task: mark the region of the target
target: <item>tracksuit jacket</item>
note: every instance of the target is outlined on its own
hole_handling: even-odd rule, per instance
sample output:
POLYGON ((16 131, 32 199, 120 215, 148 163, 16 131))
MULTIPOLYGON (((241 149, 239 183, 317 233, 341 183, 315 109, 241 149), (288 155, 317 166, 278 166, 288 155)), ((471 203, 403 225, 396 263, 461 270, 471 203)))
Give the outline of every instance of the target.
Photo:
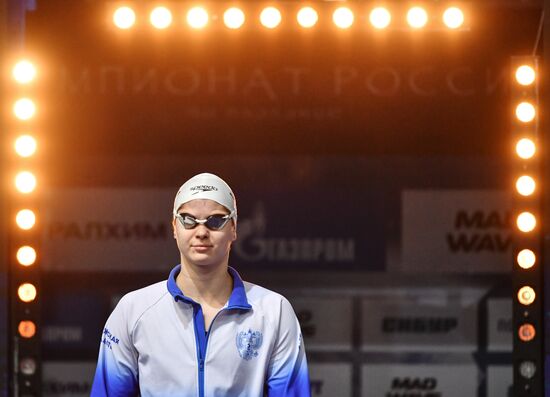
POLYGON ((180 269, 179 264, 171 271, 169 279, 129 293, 122 298, 106 322, 101 341, 98 361, 91 393, 92 397, 106 396, 181 397, 311 397, 306 357, 299 324, 290 303, 281 295, 251 283, 243 282, 235 269, 228 268, 233 280, 233 290, 227 303, 213 320, 209 330, 205 331, 203 314, 200 305, 182 294, 175 281, 180 269))

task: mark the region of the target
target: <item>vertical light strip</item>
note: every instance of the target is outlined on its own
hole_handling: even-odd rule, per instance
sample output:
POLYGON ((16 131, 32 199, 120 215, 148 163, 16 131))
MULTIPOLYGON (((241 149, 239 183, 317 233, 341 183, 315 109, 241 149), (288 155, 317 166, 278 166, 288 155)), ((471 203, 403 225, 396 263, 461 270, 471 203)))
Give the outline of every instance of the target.
POLYGON ((40 302, 41 298, 40 277, 40 254, 36 226, 40 219, 36 206, 39 201, 36 197, 36 193, 41 187, 39 178, 36 173, 38 168, 36 158, 39 148, 39 144, 36 133, 39 128, 40 111, 33 94, 34 83, 39 76, 39 72, 33 62, 25 59, 16 63, 11 70, 13 85, 13 94, 15 101, 10 105, 12 109, 12 120, 8 134, 13 142, 10 169, 13 169, 12 199, 9 206, 10 218, 8 237, 11 260, 9 264, 10 322, 13 364, 18 366, 10 371, 15 375, 13 386, 13 395, 40 395, 42 391, 41 378, 41 343, 40 302))
POLYGON ((540 152, 538 135, 539 129, 539 100, 538 83, 540 79, 538 61, 536 57, 513 57, 511 63, 511 104, 510 109, 513 167, 514 172, 512 189, 514 197, 513 204, 515 245, 514 249, 512 274, 513 324, 514 395, 521 395, 528 391, 530 396, 543 396, 543 347, 544 325, 542 293, 543 285, 543 270, 540 262, 542 246, 542 227, 540 190, 538 186, 540 181, 540 152))

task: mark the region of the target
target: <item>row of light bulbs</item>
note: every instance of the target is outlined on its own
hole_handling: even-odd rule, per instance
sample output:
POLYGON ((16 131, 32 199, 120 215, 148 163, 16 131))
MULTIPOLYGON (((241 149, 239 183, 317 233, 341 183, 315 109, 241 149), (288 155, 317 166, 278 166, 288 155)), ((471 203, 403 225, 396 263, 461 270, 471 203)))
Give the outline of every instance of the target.
MULTIPOLYGON (((515 117, 522 129, 529 133, 516 141, 516 153, 520 161, 524 162, 526 170, 535 170, 534 164, 536 160, 537 147, 535 141, 537 111, 535 99, 529 98, 519 102, 515 107, 515 117)), ((531 92, 536 92, 533 88, 537 80, 537 76, 534 64, 523 64, 515 69, 515 83, 531 92)), ((536 192, 536 182, 533 174, 527 173, 517 177, 515 184, 516 192, 522 197, 529 200, 536 192)), ((533 233, 537 225, 537 217, 531 211, 523 211, 518 215, 516 224, 518 229, 521 233, 533 233)), ((536 253, 532 249, 519 247, 521 248, 516 258, 517 266, 526 271, 531 271, 537 261, 536 253)), ((521 306, 527 308, 535 302, 537 294, 532 285, 522 285, 517 292, 517 300, 521 306)), ((532 342, 537 332, 534 324, 530 321, 523 321, 518 325, 517 334, 521 342, 532 342)), ((524 379, 529 380, 533 378, 538 370, 536 363, 530 359, 522 359, 518 365, 518 371, 524 379)), ((537 240, 533 236, 532 240, 537 240)))
MULTIPOLYGON (((518 121, 525 125, 530 125, 534 123, 537 112, 535 104, 528 100, 520 102, 515 108, 515 115, 518 121)), ((516 145, 516 152, 519 158, 523 160, 530 160, 536 155, 536 145, 531 136, 519 139, 516 145)), ((535 69, 530 65, 522 65, 516 69, 515 76, 516 82, 522 86, 527 87, 533 85, 536 79, 535 69)), ((530 175, 523 175, 517 178, 515 186, 517 191, 521 196, 528 197, 534 194, 536 187, 535 179, 530 175)), ((525 232, 532 232, 536 226, 536 218, 531 212, 522 212, 517 219, 517 226, 520 231, 525 232)))
MULTIPOLYGON (((202 29, 208 26, 211 20, 220 19, 217 14, 211 15, 205 7, 195 6, 187 11, 185 18, 186 23, 193 29, 202 29)), ((174 18, 172 11, 168 7, 160 6, 151 10, 149 14, 149 23, 156 29, 168 29, 173 23, 174 18)), ((114 25, 120 29, 129 29, 135 26, 137 18, 134 9, 128 6, 118 7, 113 13, 112 18, 114 25)), ((275 29, 283 23, 283 15, 279 8, 270 5, 261 10, 258 17, 259 23, 267 29, 275 29)), ((368 21, 375 29, 384 29, 390 27, 393 21, 392 14, 388 8, 380 6, 372 9, 368 14, 368 21)), ((428 25, 430 17, 426 8, 419 6, 413 6, 407 12, 405 18, 407 25, 413 29, 421 29, 428 25)), ((307 29, 315 27, 319 21, 319 12, 311 6, 304 6, 292 16, 301 28, 307 29)), ((244 11, 237 7, 230 7, 224 11, 221 18, 226 28, 235 30, 243 27, 247 19, 244 11)), ((355 22, 356 17, 354 11, 348 7, 342 6, 333 10, 331 18, 334 25, 341 29, 350 29, 355 22)), ((441 21, 448 29, 458 29, 464 25, 465 17, 463 10, 453 5, 444 10, 441 16, 441 21)))
MULTIPOLYGON (((27 86, 34 82, 37 74, 36 66, 28 60, 19 60, 12 69, 12 77, 19 86, 27 86)), ((15 154, 23 161, 32 158, 37 152, 37 139, 28 133, 23 133, 16 138, 13 147, 15 154)), ((36 104, 31 98, 23 97, 15 101, 12 108, 14 115, 24 126, 36 116, 36 104)), ((31 171, 21 170, 16 174, 14 182, 15 188, 20 194, 29 195, 35 191, 37 183, 36 177, 31 171)), ((34 228, 36 224, 36 212, 29 208, 21 208, 15 216, 16 225, 23 231, 28 231, 34 228)), ((31 244, 18 247, 16 254, 16 260, 22 267, 30 267, 36 263, 37 253, 35 248, 31 244)), ((32 282, 24 281, 17 287, 17 294, 20 300, 25 303, 33 302, 36 298, 38 293, 36 286, 32 282)), ((32 338, 36 333, 36 325, 32 320, 24 319, 18 323, 18 334, 24 338, 32 338)))

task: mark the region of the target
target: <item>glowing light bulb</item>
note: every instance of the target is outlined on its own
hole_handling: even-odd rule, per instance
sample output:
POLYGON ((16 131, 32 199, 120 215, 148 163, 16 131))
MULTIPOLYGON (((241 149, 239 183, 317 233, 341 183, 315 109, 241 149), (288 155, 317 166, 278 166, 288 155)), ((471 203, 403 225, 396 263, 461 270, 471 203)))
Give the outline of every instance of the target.
POLYGON ((194 7, 188 11, 186 19, 188 24, 195 29, 200 29, 204 28, 208 24, 209 18, 208 12, 204 8, 200 7, 194 7))
POLYGON ((16 223, 18 227, 24 230, 29 230, 35 225, 36 219, 35 215, 33 211, 28 209, 23 209, 18 212, 16 216, 16 223))
POLYGON ((455 7, 451 7, 446 9, 443 15, 443 19, 444 23, 448 28, 452 29, 456 29, 462 26, 464 22, 464 13, 459 8, 455 7))
POLYGON ((36 111, 36 105, 31 99, 27 98, 22 98, 17 100, 14 104, 13 109, 14 115, 19 119, 25 121, 31 119, 35 115, 36 111))
POLYGON ((532 324, 526 323, 528 324, 524 324, 519 327, 518 332, 519 339, 525 342, 527 342, 533 340, 536 334, 535 328, 532 324))
POLYGON ((530 139, 524 138, 520 140, 519 140, 516 145, 516 152, 520 158, 525 159, 529 159, 533 157, 536 151, 536 146, 534 142, 530 139))
POLYGON ((339 7, 334 11, 333 16, 333 21, 336 26, 341 29, 348 29, 353 25, 354 21, 354 15, 350 8, 344 7, 339 7))
POLYGON ((408 11, 407 16, 407 22, 412 28, 419 29, 423 27, 427 24, 428 20, 428 15, 425 9, 421 7, 413 7, 408 11))
POLYGON ((26 60, 21 60, 16 64, 12 70, 12 76, 18 83, 23 84, 27 84, 31 82, 35 79, 36 75, 36 69, 34 65, 30 61, 26 60))
POLYGON ((21 321, 18 326, 18 331, 21 337, 26 338, 32 338, 36 333, 36 326, 34 322, 33 321, 25 320, 26 321, 21 321))
POLYGON ((28 303, 34 301, 37 295, 37 291, 35 286, 33 284, 29 283, 24 283, 19 286, 18 291, 18 296, 21 301, 28 303))
POLYGON ((536 76, 535 70, 531 66, 527 65, 521 65, 521 66, 517 68, 515 75, 516 79, 517 82, 522 85, 525 86, 531 85, 535 80, 536 76))
POLYGON ((516 108, 516 116, 520 121, 525 123, 530 122, 535 118, 536 113, 535 108, 531 103, 527 102, 521 102, 516 108))
POLYGON ((517 262, 520 267, 524 269, 528 269, 532 267, 533 267, 536 262, 536 257, 533 251, 529 249, 523 249, 518 253, 517 258, 517 262))
POLYGON ((519 302, 523 305, 529 305, 533 303, 536 297, 535 291, 531 287, 527 286, 525 286, 519 289, 517 296, 519 302))
POLYGON ((318 20, 318 14, 316 10, 311 7, 302 7, 304 8, 300 9, 297 15, 297 20, 300 26, 304 27, 305 28, 310 28, 316 25, 316 24, 318 20))
POLYGON ((15 151, 19 156, 24 157, 29 157, 35 154, 37 148, 37 144, 36 139, 29 135, 22 135, 17 138, 14 144, 15 151))
POLYGON ((244 12, 240 9, 235 7, 232 7, 225 11, 223 17, 225 26, 231 29, 238 29, 244 24, 245 20, 245 16, 244 12))
POLYGON ((119 7, 113 14, 113 22, 117 28, 124 30, 130 28, 135 25, 136 20, 136 16, 134 10, 129 7, 125 6, 123 7, 119 7))
POLYGON ((386 8, 382 7, 378 7, 373 9, 369 15, 369 21, 375 28, 379 29, 383 29, 389 26, 391 22, 391 14, 386 8))
POLYGON ((17 189, 22 193, 27 194, 33 192, 36 187, 37 181, 35 175, 30 172, 26 171, 22 171, 16 175, 15 181, 15 185, 17 189))
POLYGON ((267 7, 261 12, 260 17, 260 21, 263 26, 267 28, 272 29, 276 28, 281 23, 282 19, 281 13, 277 8, 273 7, 267 7))
POLYGON ((532 213, 528 212, 522 212, 517 218, 517 226, 520 231, 527 233, 527 232, 531 232, 536 226, 536 219, 534 215, 532 213))
POLYGON ((169 27, 172 23, 172 19, 173 19, 171 11, 165 7, 157 7, 150 13, 150 21, 153 26, 158 29, 165 29, 169 27))
POLYGON ((36 252, 33 247, 27 246, 23 246, 18 249, 16 256, 18 263, 22 265, 23 266, 29 266, 34 264, 36 260, 37 254, 36 256, 36 252))
POLYGON ((536 183, 532 177, 527 175, 522 175, 524 176, 519 177, 516 182, 516 188, 519 194, 523 195, 524 196, 528 196, 534 193, 536 187, 536 183))

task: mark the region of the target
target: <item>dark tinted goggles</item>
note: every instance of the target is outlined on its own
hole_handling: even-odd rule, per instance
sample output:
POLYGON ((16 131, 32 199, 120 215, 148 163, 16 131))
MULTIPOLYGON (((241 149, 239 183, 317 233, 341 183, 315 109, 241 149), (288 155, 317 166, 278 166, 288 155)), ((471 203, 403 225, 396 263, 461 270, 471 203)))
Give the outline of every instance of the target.
POLYGON ((200 224, 205 225, 208 229, 216 231, 222 229, 233 216, 232 214, 223 215, 221 214, 217 214, 211 215, 205 219, 198 219, 191 215, 186 213, 182 213, 175 215, 179 220, 185 229, 193 229, 200 224))

